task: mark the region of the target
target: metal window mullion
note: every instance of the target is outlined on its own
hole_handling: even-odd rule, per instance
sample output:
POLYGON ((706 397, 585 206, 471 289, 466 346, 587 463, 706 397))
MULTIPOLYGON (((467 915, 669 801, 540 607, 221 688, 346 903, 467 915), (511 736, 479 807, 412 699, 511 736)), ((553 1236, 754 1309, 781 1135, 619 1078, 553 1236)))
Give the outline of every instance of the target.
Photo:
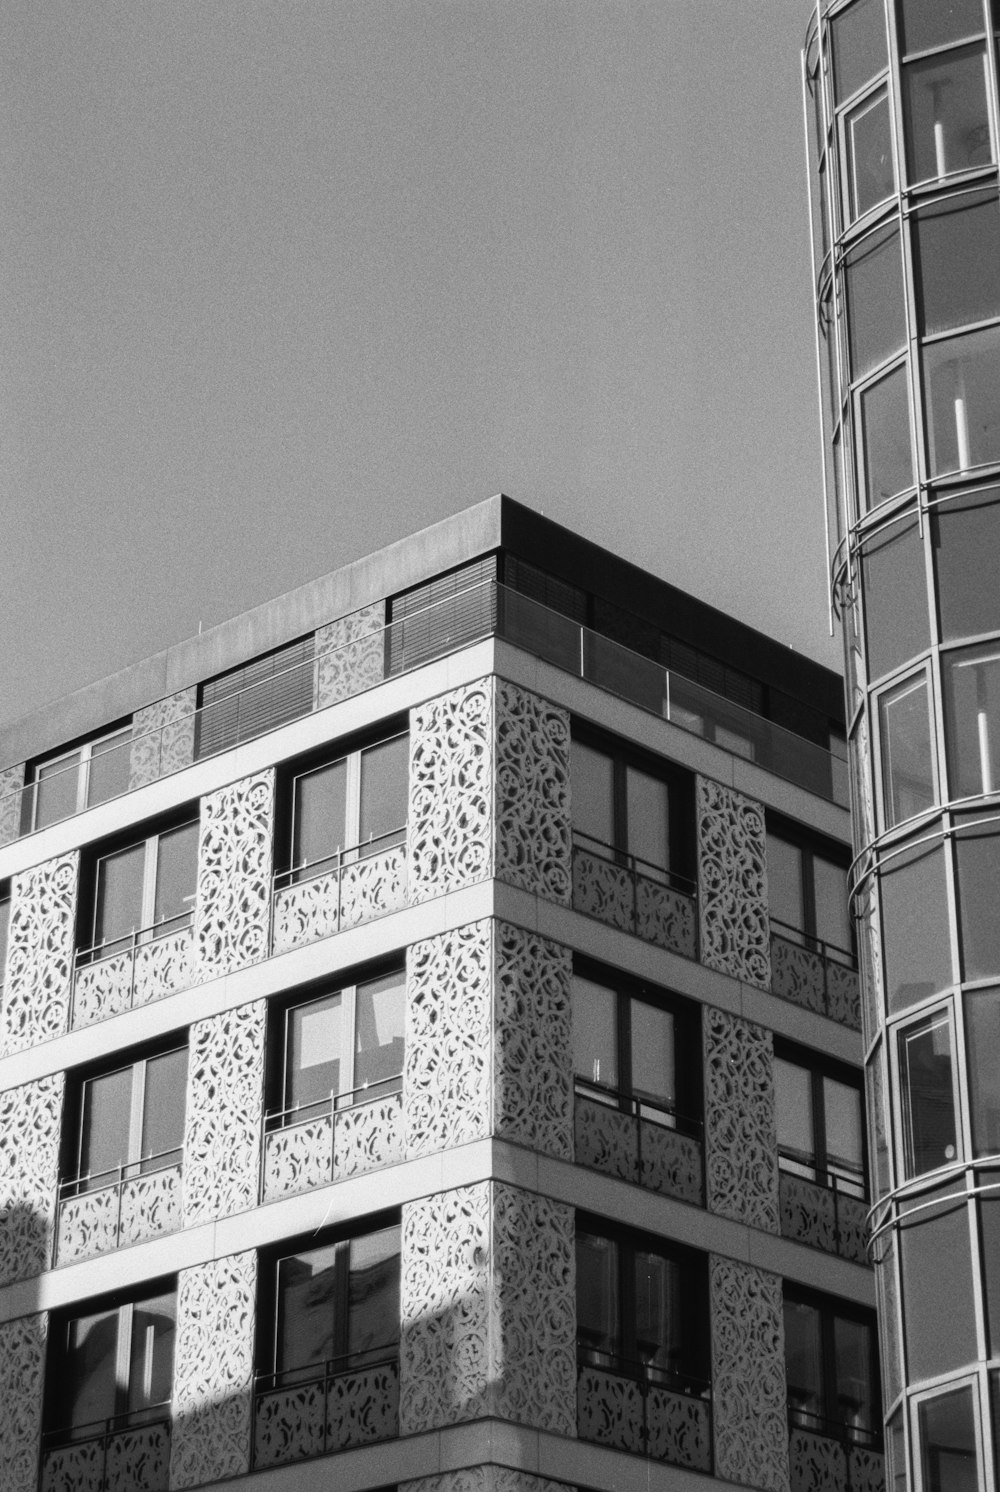
POLYGON ((119 1308, 117 1318, 116 1367, 116 1414, 121 1415, 127 1413, 129 1386, 132 1326, 134 1314, 134 1302, 127 1302, 119 1308))
POLYGON ((129 1142, 127 1156, 127 1164, 133 1164, 141 1160, 147 1070, 148 1062, 144 1059, 135 1063, 132 1070, 132 1082, 129 1142))
POLYGON ((145 840, 143 871, 143 884, 140 929, 151 928, 155 918, 156 890, 156 880, 158 872, 159 848, 159 836, 153 835, 145 840))
POLYGON ((352 848, 358 846, 360 839, 361 755, 361 751, 355 751, 347 757, 345 825, 345 848, 352 848))
MULTIPOLYGON (((353 1095, 356 1081, 355 1060, 356 1013, 358 984, 343 986, 341 1010, 344 1052, 342 1066, 343 1070, 348 1077, 348 1082, 342 1086, 353 1095)), ((331 1114, 331 1123, 335 1122, 331 1114)))
POLYGON ((78 775, 77 780, 76 805, 75 812, 82 812, 87 806, 89 795, 90 764, 92 752, 92 742, 86 742, 79 748, 80 758, 77 770, 78 775))

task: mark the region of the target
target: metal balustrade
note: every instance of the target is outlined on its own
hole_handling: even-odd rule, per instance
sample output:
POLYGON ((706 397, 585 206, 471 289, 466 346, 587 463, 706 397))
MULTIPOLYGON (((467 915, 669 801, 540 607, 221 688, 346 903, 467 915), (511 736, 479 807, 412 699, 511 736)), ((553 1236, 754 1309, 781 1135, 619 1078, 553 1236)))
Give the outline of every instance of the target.
POLYGON ((267 1202, 403 1160, 402 1081, 401 1075, 364 1088, 265 1114, 262 1126, 260 1201, 267 1202))
POLYGON ((257 1375, 254 1387, 252 1468, 258 1470, 394 1438, 399 1434, 398 1409, 399 1374, 397 1348, 376 1351, 284 1372, 257 1375))
POLYGON ((681 1467, 708 1472, 712 1470, 711 1384, 684 1375, 674 1374, 640 1363, 600 1362, 608 1354, 579 1351, 577 1395, 577 1424, 579 1439, 641 1454, 681 1467))
POLYGON ((771 979, 772 993, 804 1008, 815 1011, 855 1030, 861 1030, 860 984, 854 952, 808 935, 772 917, 770 921, 771 979))
POLYGON ((171 1425, 168 1404, 67 1430, 47 1432, 42 1440, 40 1492, 64 1492, 68 1488, 79 1488, 94 1492, 165 1492, 168 1485, 171 1425))
POLYGON ((697 920, 694 882, 574 830, 572 853, 572 903, 575 910, 691 959, 697 958, 697 920))
POLYGON ((618 1093, 577 1079, 574 1102, 574 1162, 700 1207, 704 1201, 704 1152, 701 1123, 647 1099, 618 1093))
POLYGON ((832 1173, 814 1171, 812 1176, 803 1175, 801 1167, 793 1169, 787 1156, 779 1152, 779 1211, 782 1236, 862 1264, 867 1263, 867 1248, 869 1236, 868 1206, 860 1179, 852 1181, 832 1173))
POLYGON ((93 1173, 62 1182, 58 1190, 54 1252, 54 1265, 65 1265, 182 1228, 182 1153, 175 1149, 125 1164, 107 1172, 93 1173))
POLYGON ((885 1492, 883 1446, 878 1431, 827 1420, 798 1407, 789 1407, 789 1464, 791 1492, 885 1492))
POLYGON ((74 963, 70 1024, 72 1030, 164 997, 197 982, 192 911, 186 911, 147 927, 77 952, 74 963))
POLYGON ((407 830, 405 825, 363 843, 277 874, 273 879, 270 951, 274 955, 403 908, 407 898, 407 830))

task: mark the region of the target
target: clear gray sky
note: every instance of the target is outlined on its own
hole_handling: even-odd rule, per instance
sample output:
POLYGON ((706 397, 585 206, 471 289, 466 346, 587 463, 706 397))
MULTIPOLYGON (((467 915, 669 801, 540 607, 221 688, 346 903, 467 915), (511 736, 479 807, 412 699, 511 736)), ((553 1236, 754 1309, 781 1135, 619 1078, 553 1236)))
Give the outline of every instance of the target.
POLYGON ((799 57, 808 0, 226 0, 8 0, 0 15, 0 294, 0 608, 0 722, 502 489, 834 667, 840 651, 827 637, 799 57))

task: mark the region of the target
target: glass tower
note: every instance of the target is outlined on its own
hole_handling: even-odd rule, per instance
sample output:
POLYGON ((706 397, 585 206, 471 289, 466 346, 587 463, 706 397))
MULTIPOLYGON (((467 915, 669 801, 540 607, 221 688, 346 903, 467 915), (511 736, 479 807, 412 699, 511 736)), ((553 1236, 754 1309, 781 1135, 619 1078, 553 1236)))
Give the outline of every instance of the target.
POLYGON ((843 620, 852 757, 856 855, 850 879, 863 961, 869 1135, 873 1177, 872 1250, 877 1269, 890 1489, 939 1492, 1000 1488, 1000 542, 1000 228, 996 6, 989 0, 820 0, 804 53, 819 357, 825 431, 825 490, 834 598, 843 620))

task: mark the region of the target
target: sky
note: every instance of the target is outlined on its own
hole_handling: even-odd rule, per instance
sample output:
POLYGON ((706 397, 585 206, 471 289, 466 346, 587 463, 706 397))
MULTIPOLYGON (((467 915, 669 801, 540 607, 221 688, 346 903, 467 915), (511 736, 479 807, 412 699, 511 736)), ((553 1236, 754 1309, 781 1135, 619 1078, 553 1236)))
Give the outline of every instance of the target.
POLYGON ((501 490, 826 664, 839 668, 839 646, 828 634, 799 55, 809 0, 229 0, 8 0, 0 12, 0 611, 0 724, 501 490))

